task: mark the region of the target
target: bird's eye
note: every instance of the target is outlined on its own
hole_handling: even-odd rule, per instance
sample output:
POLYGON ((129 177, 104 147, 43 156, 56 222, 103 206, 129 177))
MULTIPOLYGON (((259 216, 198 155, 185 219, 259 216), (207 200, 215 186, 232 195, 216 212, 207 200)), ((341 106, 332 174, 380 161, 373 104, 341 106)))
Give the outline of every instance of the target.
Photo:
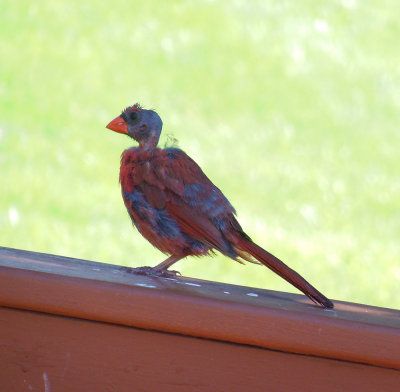
POLYGON ((131 111, 129 115, 130 119, 130 120, 135 121, 136 121, 138 117, 138 113, 135 111, 131 111))

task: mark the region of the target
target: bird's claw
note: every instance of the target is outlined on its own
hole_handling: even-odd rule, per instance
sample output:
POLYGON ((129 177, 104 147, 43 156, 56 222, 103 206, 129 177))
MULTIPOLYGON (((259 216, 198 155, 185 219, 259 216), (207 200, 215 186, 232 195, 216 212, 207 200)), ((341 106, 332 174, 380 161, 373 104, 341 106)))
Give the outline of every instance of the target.
POLYGON ((162 271, 157 271, 158 276, 160 276, 168 278, 176 278, 178 276, 182 276, 180 272, 175 270, 160 270, 162 271))
POLYGON ((145 267, 138 267, 134 268, 126 267, 121 267, 122 270, 131 273, 139 275, 170 278, 174 278, 181 275, 180 271, 162 269, 158 269, 153 267, 147 266, 143 266, 145 267))

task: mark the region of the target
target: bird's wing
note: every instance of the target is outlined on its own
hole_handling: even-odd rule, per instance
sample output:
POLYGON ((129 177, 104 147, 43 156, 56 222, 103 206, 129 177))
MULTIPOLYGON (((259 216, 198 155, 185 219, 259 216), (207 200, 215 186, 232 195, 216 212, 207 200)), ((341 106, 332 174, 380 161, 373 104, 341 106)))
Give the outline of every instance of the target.
POLYGON ((221 251, 226 254, 231 253, 230 244, 221 233, 228 217, 235 213, 234 209, 222 193, 208 178, 197 164, 185 153, 178 148, 160 150, 148 164, 143 165, 140 176, 144 179, 138 186, 148 202, 157 208, 165 208, 169 216, 177 221, 182 231, 195 239, 221 251))

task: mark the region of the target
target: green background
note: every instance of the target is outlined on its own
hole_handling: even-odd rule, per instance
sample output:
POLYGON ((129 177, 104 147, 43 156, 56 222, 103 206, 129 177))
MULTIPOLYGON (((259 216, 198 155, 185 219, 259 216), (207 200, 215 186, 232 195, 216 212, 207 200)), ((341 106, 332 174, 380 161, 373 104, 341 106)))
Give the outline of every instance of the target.
MULTIPOLYGON (((118 181, 120 153, 132 144, 130 139, 104 129, 106 124, 125 107, 137 102, 158 111, 164 122, 163 143, 176 137, 180 147, 192 156, 237 209, 239 220, 250 237, 293 267, 330 298, 400 309, 400 179, 399 174, 400 114, 400 3, 396 1, 181 1, 20 1, 0 3, 0 189, 0 245, 130 266, 155 265, 165 258, 133 229, 121 199, 118 181)), ((176 265, 184 275, 218 281, 295 292, 294 288, 265 268, 252 265, 242 266, 222 256, 213 258, 185 259, 176 265)))

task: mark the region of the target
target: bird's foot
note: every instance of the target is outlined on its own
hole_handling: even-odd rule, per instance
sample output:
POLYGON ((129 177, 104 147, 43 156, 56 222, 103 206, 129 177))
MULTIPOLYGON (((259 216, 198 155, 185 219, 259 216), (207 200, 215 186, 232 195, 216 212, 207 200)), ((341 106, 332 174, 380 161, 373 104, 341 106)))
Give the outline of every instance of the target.
POLYGON ((179 271, 163 269, 158 269, 154 267, 147 266, 143 266, 143 267, 132 268, 128 267, 121 267, 122 270, 127 272, 139 275, 151 276, 160 277, 170 278, 174 278, 182 275, 179 271))

